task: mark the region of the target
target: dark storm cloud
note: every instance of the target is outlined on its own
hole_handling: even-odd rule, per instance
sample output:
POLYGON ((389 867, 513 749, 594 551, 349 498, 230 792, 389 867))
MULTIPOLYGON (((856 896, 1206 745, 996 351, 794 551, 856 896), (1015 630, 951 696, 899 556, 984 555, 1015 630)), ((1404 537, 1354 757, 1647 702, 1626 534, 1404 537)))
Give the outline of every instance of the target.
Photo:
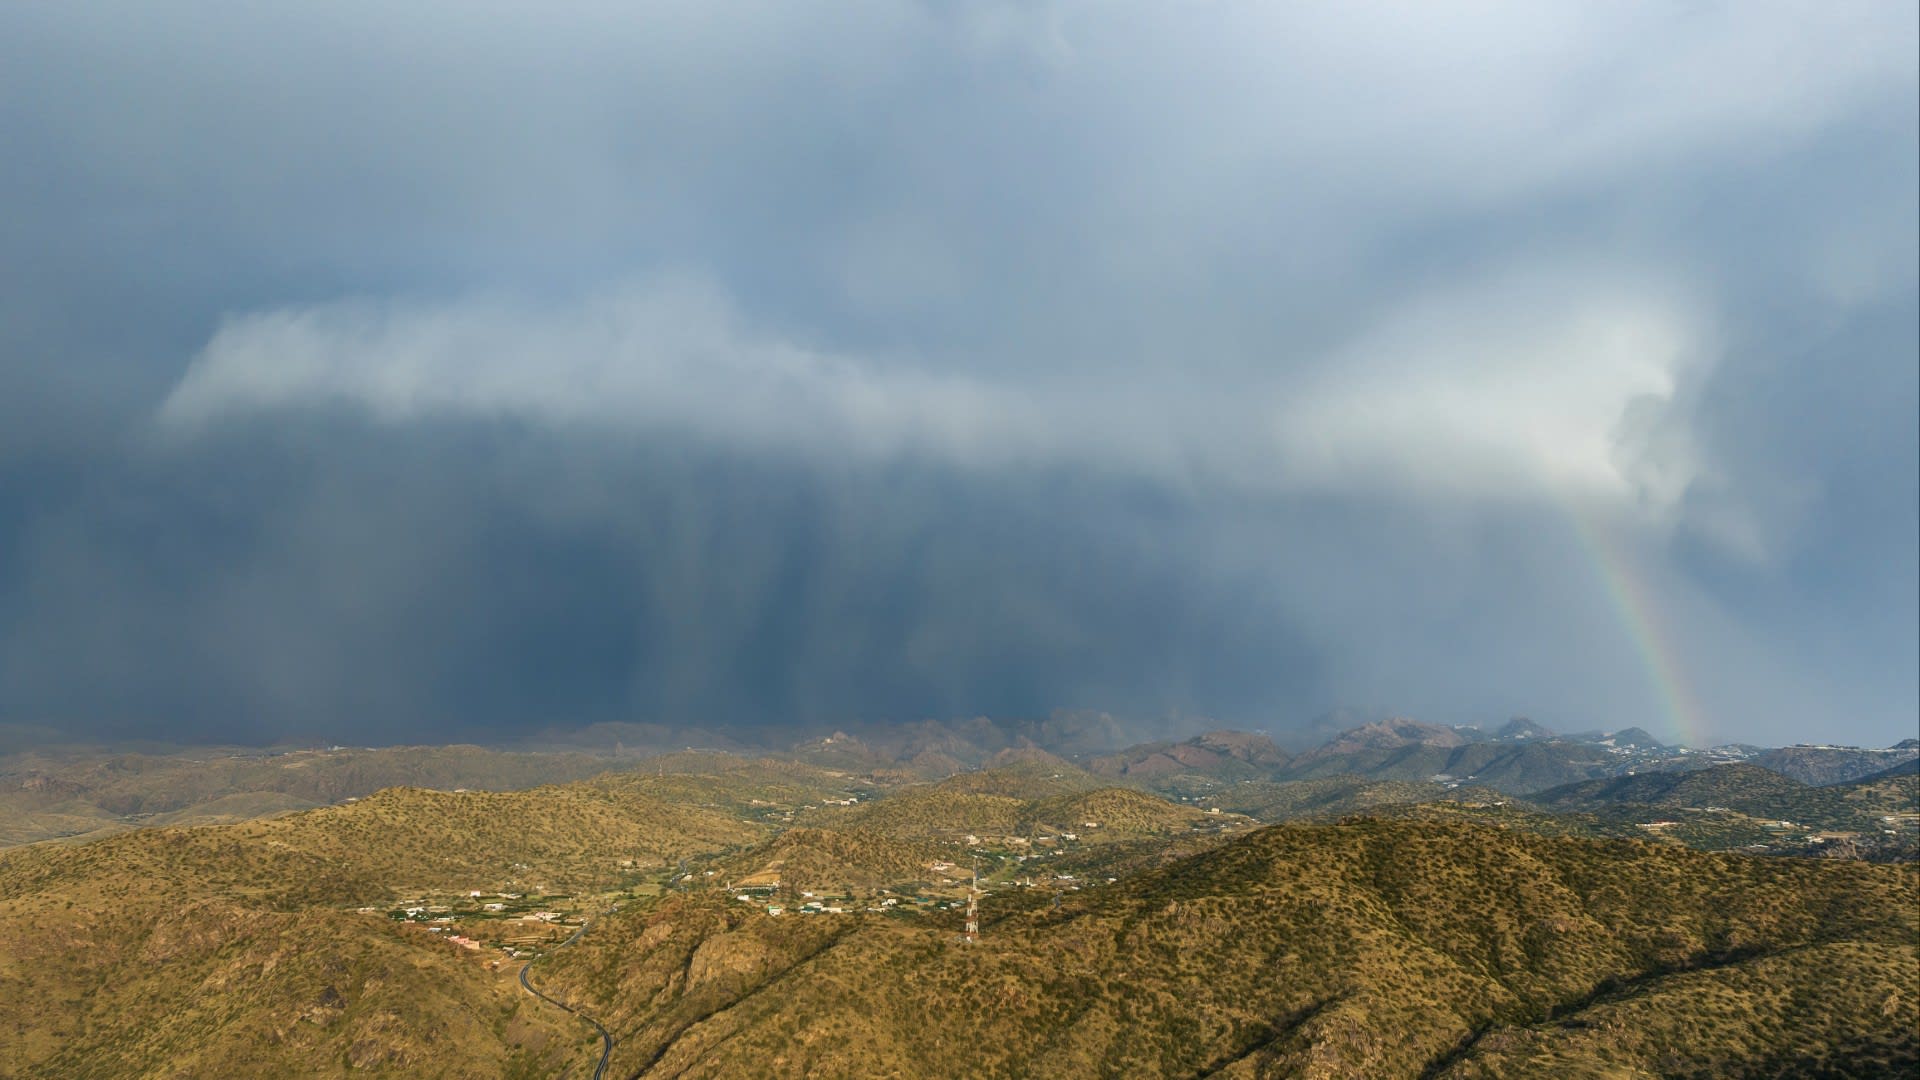
POLYGON ((1717 736, 1899 738, 1916 719, 1915 15, 1911 10, 1719 6, 1447 11, 867 3, 832 7, 572 4, 524 15, 427 6, 10 8, 0 25, 0 591, 0 717, 129 732, 428 734, 617 718, 766 723, 1091 707, 1279 725, 1342 702, 1459 721, 1523 712, 1568 726, 1705 724, 1717 736), (1702 701, 1698 718, 1673 715, 1644 651, 1653 638, 1702 701), (1646 601, 1623 615, 1613 598, 1626 575, 1646 601))
POLYGON ((115 717, 134 731, 151 712, 190 717, 204 729, 240 735, 258 715, 305 732, 424 733, 661 715, 723 725, 1029 710, 1052 695, 1120 698, 1164 711, 1199 701, 1252 706, 1281 679, 1311 702, 1312 647, 1222 581, 1195 581, 1152 549, 1180 542, 1184 514, 1161 497, 1092 489, 1069 477, 1035 476, 990 490, 930 470, 819 471, 652 445, 592 451, 527 433, 416 428, 399 437, 350 420, 312 421, 294 431, 229 433, 234 442, 169 455, 71 507, 41 515, 20 559, 30 585, 14 604, 37 633, 11 641, 9 683, 27 704, 115 717))

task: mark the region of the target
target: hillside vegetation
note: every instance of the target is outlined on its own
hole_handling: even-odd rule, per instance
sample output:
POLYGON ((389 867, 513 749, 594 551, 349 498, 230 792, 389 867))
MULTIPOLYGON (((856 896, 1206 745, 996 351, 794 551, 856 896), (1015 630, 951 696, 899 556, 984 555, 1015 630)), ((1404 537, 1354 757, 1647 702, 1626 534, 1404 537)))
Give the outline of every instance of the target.
POLYGON ((1899 746, 1887 748, 1867 748, 1816 746, 1791 746, 1767 750, 1753 757, 1752 763, 1804 783, 1819 785, 1842 783, 1867 777, 1920 760, 1920 744, 1915 740, 1908 740, 1899 746))
POLYGON ((500 965, 436 939, 423 926, 389 919, 386 909, 414 898, 514 893, 542 897, 618 887, 691 856, 714 855, 762 839, 767 831, 717 810, 670 803, 610 781, 500 793, 390 789, 353 803, 234 825, 134 830, 85 844, 41 844, 0 852, 0 999, 10 1003, 0 1033, 0 1074, 50 1076, 342 1075, 371 1069, 406 1076, 551 1076, 579 1050, 580 1023, 530 999, 500 965))
POLYGON ((852 827, 900 839, 957 838, 964 835, 1004 835, 1018 832, 1029 800, 1007 795, 947 790, 939 787, 917 787, 899 790, 880 800, 844 811, 819 811, 801 818, 802 823, 826 827, 852 827))
MULTIPOLYGON (((1357 776, 1226 781, 1199 772, 1107 779, 1021 744, 968 753, 989 764, 931 782, 822 764, 686 751, 574 782, 500 793, 399 787, 311 809, 282 792, 227 793, 91 841, 28 844, 0 855, 0 1076, 586 1076, 599 1046, 585 1022, 524 993, 517 966, 537 955, 536 982, 616 1034, 613 1076, 1670 1076, 1883 1075, 1920 1066, 1917 868, 1850 860, 1911 858, 1920 819, 1920 776, 1909 770, 1816 788, 1750 765, 1596 778, 1522 798, 1470 784, 1357 776), (976 871, 984 933, 971 947, 957 939, 976 871), (1818 859, 1706 854, 1688 845, 1826 856, 1818 859), (1171 784, 1205 789, 1172 801, 1143 788, 1171 784)), ((1522 753, 1556 744, 1488 741, 1401 721, 1355 735, 1353 754, 1522 753)), ((1215 733, 1173 755, 1230 772, 1293 767, 1270 743, 1215 733)), ((815 757, 884 757, 837 738, 815 757)), ((906 749, 939 754, 936 728, 920 727, 906 749)))
POLYGON ((1920 831, 1920 775, 1899 772, 1816 788, 1755 765, 1737 764, 1690 772, 1643 774, 1565 786, 1532 796, 1537 805, 1560 814, 1583 815, 1612 826, 1635 823, 1665 838, 1710 850, 1742 848, 1883 859, 1910 858, 1920 831))
POLYGON ((1280 778, 1294 780, 1353 775, 1385 780, 1427 781, 1438 775, 1488 786, 1513 794, 1526 794, 1566 783, 1612 775, 1618 767, 1606 750, 1585 744, 1524 742, 1520 743, 1472 742, 1461 745, 1410 744, 1386 748, 1340 747, 1294 760, 1280 778))
POLYGON ((385 919, 325 909, 282 910, 220 899, 182 901, 121 895, 112 906, 11 912, 0 922, 0 988, 7 1002, 0 1031, 0 1075, 72 1078, 399 1075, 485 1078, 554 1076, 576 1054, 577 1027, 532 1005, 511 981, 444 944, 420 942, 385 919))
POLYGON ((656 1077, 941 1075, 1022 1076, 1522 1076, 1548 1062, 1586 1070, 1705 1076, 1773 1075, 1796 1065, 1884 1075, 1920 1064, 1915 874, 1908 868, 1718 856, 1644 844, 1579 841, 1458 825, 1364 822, 1341 826, 1274 826, 1119 884, 1080 892, 1059 909, 1032 905, 1015 892, 993 892, 982 942, 966 947, 949 928, 883 915, 778 919, 693 896, 614 916, 550 971, 619 1033, 615 1074, 656 1077), (1600 1036, 1656 1016, 1617 1042, 1600 1036))
POLYGON ((786 896, 804 891, 831 893, 872 890, 889 885, 930 880, 934 875, 929 866, 943 858, 952 858, 952 851, 939 845, 905 842, 860 829, 794 828, 767 843, 729 857, 716 865, 716 877, 726 884, 780 886, 786 896))
POLYGON ((591 777, 613 766, 608 759, 573 753, 523 753, 459 745, 272 751, 208 750, 167 754, 115 753, 79 750, 32 752, 0 757, 0 848, 58 838, 88 838, 134 827, 230 821, 339 802, 394 786, 515 790, 591 777))
POLYGON ((1374 780, 1350 775, 1312 780, 1237 784, 1206 797, 1207 804, 1272 823, 1317 816, 1344 814, 1381 806, 1424 801, 1444 797, 1448 791, 1444 786, 1428 782, 1374 780))
POLYGON ((1207 815, 1199 810, 1144 793, 1122 788, 1105 788, 1035 801, 1020 817, 1019 830, 1025 833, 1072 833, 1094 839, 1173 835, 1187 832, 1207 821, 1207 815))

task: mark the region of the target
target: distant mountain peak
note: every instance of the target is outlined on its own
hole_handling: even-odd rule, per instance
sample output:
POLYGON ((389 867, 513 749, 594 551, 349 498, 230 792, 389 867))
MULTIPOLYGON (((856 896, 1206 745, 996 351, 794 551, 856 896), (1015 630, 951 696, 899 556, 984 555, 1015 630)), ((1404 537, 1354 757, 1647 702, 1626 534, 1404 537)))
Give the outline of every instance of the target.
POLYGON ((1452 728, 1400 717, 1365 724, 1343 733, 1313 752, 1310 756, 1321 757, 1370 749, 1393 749, 1410 745, 1453 747, 1464 745, 1471 740, 1452 728))
POLYGON ((1513 717, 1493 733, 1493 738, 1503 740, 1534 739, 1548 739, 1554 737, 1553 732, 1525 717, 1513 717))
POLYGON ((1289 758, 1267 735, 1233 730, 1219 730, 1201 734, 1188 741, 1192 745, 1224 753, 1231 757, 1253 764, 1270 765, 1283 765, 1289 758))
POLYGON ((1004 749, 991 756, 982 767, 986 769, 999 769, 1025 765, 1075 769, 1068 761, 1040 747, 1029 744, 1004 749))
POLYGON ((1619 731, 1613 732, 1610 737, 1615 745, 1654 748, 1664 747, 1662 743, 1648 732, 1638 727, 1631 727, 1619 731))
POLYGON ((1176 743, 1165 742, 1141 744, 1092 759, 1087 767, 1097 775, 1113 777, 1126 776, 1141 778, 1185 773, 1230 774, 1241 777, 1264 775, 1287 765, 1290 757, 1265 735, 1231 730, 1216 730, 1176 743))

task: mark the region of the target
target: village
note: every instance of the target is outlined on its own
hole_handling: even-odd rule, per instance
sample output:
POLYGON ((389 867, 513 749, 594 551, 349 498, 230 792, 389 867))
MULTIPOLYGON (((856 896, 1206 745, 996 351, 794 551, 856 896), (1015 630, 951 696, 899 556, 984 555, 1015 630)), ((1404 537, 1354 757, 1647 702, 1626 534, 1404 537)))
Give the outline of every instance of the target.
POLYGON ((390 908, 362 907, 357 910, 364 915, 384 917, 402 925, 403 931, 417 936, 421 944, 439 944, 489 959, 491 968, 499 970, 509 961, 526 961, 538 955, 541 950, 565 939, 585 922, 585 910, 575 897, 564 895, 498 893, 472 890, 458 897, 424 897, 406 901, 390 908))
MULTIPOLYGON (((622 887, 589 894, 550 893, 535 885, 515 886, 516 892, 474 888, 454 895, 422 895, 384 907, 359 907, 360 914, 386 918, 425 946, 448 948, 484 961, 490 969, 509 973, 575 934, 594 915, 673 892, 715 891, 770 918, 865 915, 922 922, 943 929, 966 912, 970 923, 976 906, 1008 910, 1058 907, 1069 894, 1119 883, 1122 874, 1105 868, 1113 853, 1131 846, 1106 835, 1101 821, 1081 820, 1070 829, 999 835, 945 828, 930 844, 951 849, 951 855, 931 858, 893 880, 856 886, 832 879, 850 876, 837 873, 794 875, 777 859, 748 873, 730 873, 711 864, 728 856, 716 856, 666 869, 642 870, 632 858, 614 861, 622 887)), ((1251 820, 1210 807, 1188 828, 1195 835, 1213 835, 1251 827, 1251 820)), ((770 804, 753 809, 779 825, 817 806, 783 807, 770 804)), ((538 881, 533 866, 513 864, 516 881, 538 881)), ((858 804, 858 797, 824 800, 839 807, 858 804)))

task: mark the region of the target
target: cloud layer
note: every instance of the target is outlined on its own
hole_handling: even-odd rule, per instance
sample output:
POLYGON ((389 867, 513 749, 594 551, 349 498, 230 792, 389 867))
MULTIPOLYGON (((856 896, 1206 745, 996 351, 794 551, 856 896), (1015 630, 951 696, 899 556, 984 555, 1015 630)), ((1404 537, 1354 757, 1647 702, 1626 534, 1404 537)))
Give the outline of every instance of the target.
POLYGON ((1526 711, 1551 724, 1673 726, 1581 535, 1606 533, 1712 725, 1721 736, 1895 738, 1920 716, 1916 393, 1916 16, 1910 8, 1740 4, 1296 9, 1255 6, 868 3, 836 7, 564 4, 527 16, 427 6, 15 8, 0 14, 0 197, 16 209, 0 230, 0 717, 150 732, 501 728, 609 716, 769 723, 1082 706, 1277 725, 1346 703, 1461 721, 1526 711))
POLYGON ((438 418, 521 422, 604 437, 669 432, 723 447, 824 460, 905 458, 980 471, 1024 467, 1103 469, 1159 482, 1226 488, 1252 496, 1397 487, 1470 496, 1616 500, 1658 512, 1671 511, 1695 476, 1678 407, 1681 384, 1710 358, 1694 329, 1664 301, 1612 298, 1601 283, 1585 279, 1513 286, 1502 283, 1432 297, 1332 352, 1209 385, 1204 363, 1177 379, 1180 367, 1062 385, 1043 369, 956 375, 906 359, 828 354, 750 332, 731 303, 710 287, 671 281, 621 289, 546 309, 494 298, 430 305, 350 303, 251 314, 226 321, 160 407, 160 421, 173 434, 190 434, 237 415, 345 406, 391 426, 438 418), (1658 428, 1676 431, 1654 453, 1658 428))

